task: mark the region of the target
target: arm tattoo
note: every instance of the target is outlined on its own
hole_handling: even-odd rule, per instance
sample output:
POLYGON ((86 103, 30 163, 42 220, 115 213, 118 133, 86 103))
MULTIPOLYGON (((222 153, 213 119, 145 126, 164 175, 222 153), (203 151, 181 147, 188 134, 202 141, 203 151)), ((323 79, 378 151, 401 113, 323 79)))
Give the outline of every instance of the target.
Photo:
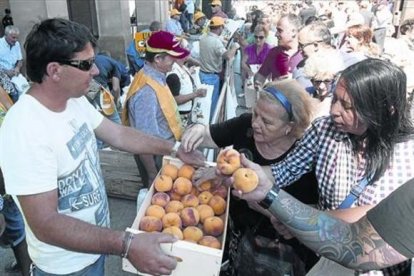
POLYGON ((294 235, 308 247, 327 258, 339 263, 346 267, 362 271, 373 270, 383 268, 406 260, 407 259, 390 246, 382 239, 369 222, 365 216, 356 223, 350 224, 313 208, 300 202, 285 192, 280 190, 278 199, 275 200, 270 209, 271 213, 287 226, 294 235))

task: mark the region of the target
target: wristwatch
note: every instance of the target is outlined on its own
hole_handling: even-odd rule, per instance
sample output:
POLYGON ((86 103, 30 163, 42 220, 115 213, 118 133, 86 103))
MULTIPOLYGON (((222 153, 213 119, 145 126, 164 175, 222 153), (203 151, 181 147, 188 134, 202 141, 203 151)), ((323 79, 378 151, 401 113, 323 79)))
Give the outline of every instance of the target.
POLYGON ((270 191, 268 192, 263 200, 257 203, 262 207, 262 208, 267 209, 271 206, 273 202, 278 196, 279 191, 280 189, 277 185, 273 185, 270 191))
POLYGON ((176 158, 178 149, 180 147, 181 143, 182 142, 176 141, 174 145, 170 154, 173 158, 176 158))

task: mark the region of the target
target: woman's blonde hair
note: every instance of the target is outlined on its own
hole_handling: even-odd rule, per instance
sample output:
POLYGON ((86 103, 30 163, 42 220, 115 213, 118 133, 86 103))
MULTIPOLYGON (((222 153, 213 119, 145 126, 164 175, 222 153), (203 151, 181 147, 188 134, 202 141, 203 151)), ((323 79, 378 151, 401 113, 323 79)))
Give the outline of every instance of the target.
POLYGON ((303 135, 304 131, 308 128, 312 119, 312 101, 311 97, 304 89, 296 80, 283 80, 279 81, 273 82, 267 84, 259 93, 259 99, 261 99, 277 105, 282 106, 286 110, 282 103, 270 93, 265 90, 270 87, 276 89, 287 98, 291 106, 292 112, 291 118, 289 118, 288 112, 283 113, 280 118, 286 122, 292 122, 293 124, 291 133, 294 137, 299 138, 303 135))

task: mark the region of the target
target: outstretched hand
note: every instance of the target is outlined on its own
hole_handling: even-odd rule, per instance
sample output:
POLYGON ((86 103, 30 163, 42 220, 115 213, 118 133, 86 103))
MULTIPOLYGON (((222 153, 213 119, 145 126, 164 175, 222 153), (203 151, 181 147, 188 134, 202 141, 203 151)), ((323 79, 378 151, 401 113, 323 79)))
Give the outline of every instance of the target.
POLYGON ((186 129, 181 139, 181 146, 183 147, 184 151, 189 152, 194 150, 203 142, 204 138, 205 126, 201 124, 195 124, 190 127, 190 128, 186 129))
POLYGON ((197 167, 201 167, 205 166, 205 161, 206 161, 204 156, 203 153, 197 150, 187 151, 184 149, 182 144, 181 144, 177 151, 177 156, 183 163, 191 165, 197 167))
POLYGON ((128 255, 128 259, 140 272, 155 275, 170 275, 172 271, 176 268, 177 262, 176 258, 168 255, 161 250, 160 243, 172 243, 178 240, 173 236, 168 234, 158 233, 143 233, 136 235, 132 241, 128 255))
POLYGON ((254 170, 258 176, 259 180, 259 184, 254 191, 247 193, 243 193, 238 190, 233 190, 233 195, 249 202, 252 201, 258 202, 264 199, 267 194, 271 189, 274 183, 269 179, 264 171, 261 166, 255 163, 248 160, 243 153, 240 157, 242 166, 254 170))

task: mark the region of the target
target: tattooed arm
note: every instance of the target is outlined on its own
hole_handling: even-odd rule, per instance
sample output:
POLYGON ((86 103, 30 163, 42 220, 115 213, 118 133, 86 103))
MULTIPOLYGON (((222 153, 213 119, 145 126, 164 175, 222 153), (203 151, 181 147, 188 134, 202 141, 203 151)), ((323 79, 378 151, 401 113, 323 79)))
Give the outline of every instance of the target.
MULTIPOLYGON (((356 222, 351 224, 334 217, 324 212, 320 211, 300 202, 282 190, 281 189, 268 210, 290 229, 292 234, 307 246, 319 254, 349 268, 362 271, 378 269, 390 266, 401 262, 407 259, 382 239, 365 216, 356 222)), ((254 191, 244 194, 238 192, 234 192, 235 195, 248 201, 262 201, 273 185, 273 182, 266 176, 261 167, 253 163, 242 157, 242 162, 243 166, 252 168, 256 171, 259 177, 259 185, 254 191)))

